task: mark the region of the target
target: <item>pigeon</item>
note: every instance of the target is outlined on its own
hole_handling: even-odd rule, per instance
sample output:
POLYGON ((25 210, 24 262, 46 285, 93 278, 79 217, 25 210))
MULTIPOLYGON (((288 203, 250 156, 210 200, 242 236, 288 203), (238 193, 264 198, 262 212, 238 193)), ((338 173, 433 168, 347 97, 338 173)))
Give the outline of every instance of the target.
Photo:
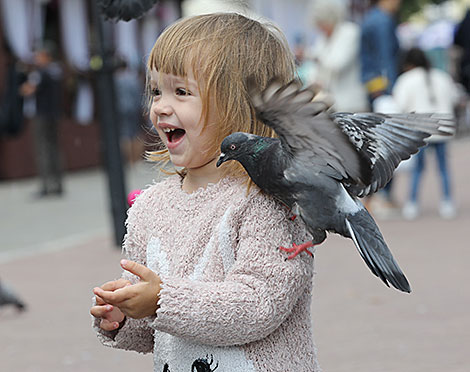
POLYGON ((0 281, 0 307, 2 306, 11 305, 15 306, 19 311, 22 311, 26 309, 26 307, 24 303, 17 297, 10 287, 0 281))
POLYGON ((351 239, 370 270, 388 286, 407 293, 411 292, 410 284, 392 255, 376 223, 358 198, 370 195, 386 185, 400 162, 408 158, 426 144, 425 139, 432 134, 453 135, 454 124, 450 115, 426 114, 332 113, 326 103, 313 100, 315 93, 312 89, 302 87, 297 80, 284 85, 272 80, 264 91, 259 91, 249 84, 248 89, 253 107, 259 120, 274 130, 279 138, 269 138, 241 132, 230 134, 221 142, 221 153, 217 163, 217 167, 229 160, 238 161, 245 169, 253 182, 262 190, 286 206, 304 222, 313 239, 302 244, 279 248, 290 253, 289 260, 302 252, 313 254, 307 249, 322 243, 329 232, 351 239))

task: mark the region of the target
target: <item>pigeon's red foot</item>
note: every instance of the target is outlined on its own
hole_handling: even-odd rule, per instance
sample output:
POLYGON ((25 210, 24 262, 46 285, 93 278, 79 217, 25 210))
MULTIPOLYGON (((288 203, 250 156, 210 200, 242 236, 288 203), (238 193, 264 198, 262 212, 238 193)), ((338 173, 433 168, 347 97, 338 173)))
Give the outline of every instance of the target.
POLYGON ((293 214, 290 218, 291 221, 295 221, 295 220, 297 217, 297 215, 293 214))
POLYGON ((289 253, 293 253, 286 258, 291 259, 292 259, 302 252, 304 251, 305 252, 311 256, 313 256, 312 252, 311 252, 307 249, 314 246, 314 244, 310 241, 297 246, 294 242, 293 246, 289 248, 283 247, 284 246, 279 247, 280 250, 289 253))

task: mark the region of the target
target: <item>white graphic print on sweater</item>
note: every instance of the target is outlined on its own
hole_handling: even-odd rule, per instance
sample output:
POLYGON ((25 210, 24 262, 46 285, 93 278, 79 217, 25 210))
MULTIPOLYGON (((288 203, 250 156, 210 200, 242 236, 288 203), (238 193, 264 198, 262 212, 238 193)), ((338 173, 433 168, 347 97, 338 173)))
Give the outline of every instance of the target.
MULTIPOLYGON (((244 351, 241 347, 216 347, 194 343, 155 329, 154 360, 154 372, 210 372, 214 371, 221 372, 256 372, 253 363, 246 358, 244 351)), ((221 254, 225 273, 229 270, 234 262, 234 253, 230 244, 230 227, 228 221, 231 209, 230 207, 225 213, 216 229, 216 235, 212 236, 189 278, 193 280, 199 280, 216 248, 215 236, 217 236, 219 252, 221 254)), ((169 263, 166 253, 162 248, 160 240, 153 236, 147 244, 147 264, 150 269, 162 275, 169 275, 169 263)))

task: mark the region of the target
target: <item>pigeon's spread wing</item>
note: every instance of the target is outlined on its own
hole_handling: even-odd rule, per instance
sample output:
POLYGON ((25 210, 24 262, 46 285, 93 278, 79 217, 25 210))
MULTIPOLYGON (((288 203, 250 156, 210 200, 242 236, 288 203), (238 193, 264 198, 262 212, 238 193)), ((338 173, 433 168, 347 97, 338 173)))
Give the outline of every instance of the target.
POLYGON ((401 161, 407 159, 427 143, 423 140, 433 134, 452 135, 455 129, 451 115, 439 114, 391 114, 359 113, 355 114, 347 113, 335 113, 330 116, 348 137, 353 144, 365 157, 369 158, 372 172, 372 176, 370 184, 365 185, 357 183, 351 183, 347 185, 349 191, 353 194, 359 196, 365 196, 373 193, 386 185, 392 177, 394 171, 401 161))
POLYGON ((260 92, 249 86, 250 97, 259 119, 274 130, 279 137, 284 149, 293 156, 307 163, 318 171, 340 180, 351 179, 362 185, 370 184, 370 166, 367 159, 353 146, 348 137, 335 122, 333 122, 325 111, 328 107, 325 103, 312 101, 315 94, 311 89, 302 89, 300 83, 294 81, 284 86, 275 81, 270 83, 264 91, 260 92))

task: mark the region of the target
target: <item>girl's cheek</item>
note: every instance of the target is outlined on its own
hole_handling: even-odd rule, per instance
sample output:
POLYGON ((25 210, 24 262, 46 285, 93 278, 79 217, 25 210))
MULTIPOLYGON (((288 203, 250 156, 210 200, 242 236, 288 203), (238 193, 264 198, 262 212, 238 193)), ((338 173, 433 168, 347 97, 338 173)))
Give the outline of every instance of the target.
POLYGON ((150 110, 149 116, 150 120, 155 128, 156 128, 157 122, 157 117, 154 110, 153 105, 152 106, 150 110))

